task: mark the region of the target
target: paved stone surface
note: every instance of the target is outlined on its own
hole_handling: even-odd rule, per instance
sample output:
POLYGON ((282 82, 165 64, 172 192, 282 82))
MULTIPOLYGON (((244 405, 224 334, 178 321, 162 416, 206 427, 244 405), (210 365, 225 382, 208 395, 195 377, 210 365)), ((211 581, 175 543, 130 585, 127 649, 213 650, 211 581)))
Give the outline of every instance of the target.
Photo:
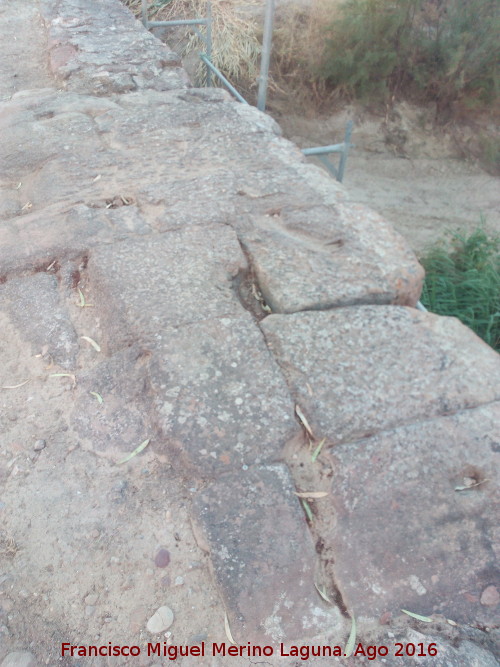
POLYGON ((289 313, 310 309, 324 309, 340 306, 368 303, 396 303, 414 306, 419 299, 423 278, 423 270, 411 257, 402 244, 391 232, 386 222, 374 213, 360 206, 343 206, 339 204, 333 211, 319 207, 312 207, 306 210, 283 210, 254 220, 254 230, 242 235, 242 241, 251 259, 262 294, 274 313, 289 313), (373 252, 368 258, 361 248, 372 245, 373 252), (403 265, 401 259, 406 253, 407 261, 403 265))
POLYGON ((150 407, 152 396, 147 368, 147 364, 150 354, 148 350, 135 345, 124 349, 100 362, 93 368, 78 375, 77 393, 71 421, 84 446, 100 454, 114 457, 116 461, 123 459, 123 452, 129 453, 147 439, 154 440, 157 432, 150 407), (96 394, 102 398, 101 402, 96 394))
POLYGON ((242 312, 240 317, 222 317, 217 320, 206 320, 183 327, 163 329, 161 334, 162 340, 155 348, 149 366, 155 406, 164 441, 173 458, 177 452, 181 454, 184 466, 198 475, 206 476, 231 470, 242 470, 253 465, 282 459, 282 451, 285 444, 299 429, 293 417, 293 406, 285 383, 277 365, 267 349, 263 338, 249 314, 242 312))
POLYGON ((80 92, 91 92, 99 95, 122 93, 141 88, 154 88, 158 90, 168 90, 189 86, 189 81, 177 55, 169 50, 149 33, 139 29, 136 21, 130 12, 119 2, 82 2, 78 0, 67 0, 63 3, 52 0, 40 0, 40 11, 47 27, 50 70, 66 88, 80 92))
MULTIPOLYGON (((3 667, 17 649, 28 645, 45 665, 54 654, 54 636, 86 642, 107 628, 112 641, 143 641, 139 633, 155 609, 168 603, 174 612, 173 639, 180 644, 210 624, 223 634, 223 621, 200 617, 221 612, 220 602, 206 592, 213 584, 199 563, 179 573, 175 555, 184 549, 183 566, 196 549, 187 514, 194 493, 192 515, 198 541, 205 549, 236 640, 344 644, 350 629, 344 606, 356 612, 361 639, 419 640, 414 621, 396 615, 401 606, 458 619, 459 626, 434 625, 424 631, 441 644, 439 662, 421 658, 419 664, 492 665, 493 633, 477 629, 493 622, 500 588, 494 572, 495 469, 490 446, 498 447, 499 357, 455 322, 399 307, 417 302, 423 274, 413 254, 389 225, 367 209, 345 205, 344 189, 306 161, 271 118, 250 107, 234 103, 225 91, 192 89, 176 55, 142 29, 117 0, 4 0, 0 9, 0 58, 9 72, 0 84, 0 318, 4 335, 0 350, 6 379, 30 377, 31 383, 1 394, 0 415, 6 433, 0 449, 1 521, 19 541, 0 531, 9 566, 0 601, 3 667), (299 403, 318 436, 328 440, 315 467, 292 410, 299 403), (294 490, 331 489, 332 495, 311 504, 313 517, 308 524, 294 490), (42 359, 31 356, 45 350, 52 360, 75 373, 51 384, 42 359), (166 573, 153 566, 153 556, 165 543, 172 558, 166 573), (151 445, 127 466, 114 465, 148 438, 151 445), (313 588, 320 581, 337 604, 326 606, 313 588), (275 313, 260 323, 259 291, 275 313), (102 351, 81 344, 81 335, 96 336, 102 351), (79 286, 94 308, 76 308, 79 286), (389 626, 378 625, 377 617, 389 609, 394 615, 389 626), (74 516, 82 517, 82 530, 74 531, 74 516), (173 466, 183 485, 166 474, 173 466), (35 452, 33 444, 43 438, 47 446, 35 452)), ((407 664, 393 657, 370 664, 407 664)), ((273 664, 296 665, 295 658, 273 664)))
POLYGON ((39 56, 44 53, 46 42, 46 37, 41 18, 39 14, 37 4, 32 2, 25 2, 21 4, 15 0, 4 0, 0 7, 0 20, 2 24, 2 35, 5 35, 5 39, 0 40, 0 60, 2 64, 2 76, 0 80, 0 102, 6 100, 17 91, 25 89, 50 86, 53 82, 45 66, 44 58, 39 56), (25 35, 29 35, 29 41, 25 39, 25 35))
POLYGON ((268 316, 261 324, 269 344, 282 368, 293 395, 318 437, 326 436, 331 443, 354 440, 402 424, 416 422, 500 399, 500 356, 480 340, 467 328, 453 318, 444 318, 403 307, 364 306, 319 313, 314 312, 268 316))
POLYGON ((338 187, 331 183, 329 192, 315 167, 305 164, 297 148, 279 136, 279 128, 272 120, 254 109, 243 109, 221 91, 180 90, 162 93, 152 90, 107 98, 44 90, 28 95, 17 93, 5 105, 0 124, 6 138, 0 149, 0 177, 4 200, 0 212, 8 222, 1 230, 0 268, 4 271, 19 270, 51 257, 68 256, 132 233, 162 232, 194 225, 224 224, 233 226, 254 263, 255 273, 267 298, 276 309, 286 311, 348 303, 416 303, 423 273, 408 247, 389 226, 365 209, 350 210, 332 199, 338 187), (135 217, 110 219, 102 211, 133 208, 135 217), (22 142, 25 136, 31 137, 28 145, 22 142), (272 254, 262 245, 269 242, 272 254))
POLYGON ((225 225, 209 228, 191 228, 99 247, 92 252, 88 267, 89 278, 95 294, 95 305, 102 319, 107 348, 112 352, 128 344, 131 339, 163 341, 165 327, 177 327, 215 317, 234 316, 244 312, 232 286, 232 280, 246 268, 246 261, 233 230, 225 225))
POLYGON ((425 667, 497 667, 499 664, 492 652, 484 648, 479 647, 471 641, 466 640, 461 642, 457 642, 453 645, 445 641, 439 636, 425 635, 417 631, 409 631, 404 639, 409 643, 413 643, 416 647, 422 641, 426 647, 431 643, 434 643, 437 652, 437 656, 428 656, 424 658, 416 658, 416 663, 425 667))
POLYGON ((328 627, 328 631, 339 636, 344 625, 338 611, 324 603, 315 590, 315 554, 304 516, 293 494, 293 486, 287 470, 283 465, 256 467, 249 471, 222 476, 195 497, 195 513, 205 532, 215 575, 221 586, 229 615, 231 631, 235 640, 242 643, 249 641, 264 644, 314 636, 328 627))
POLYGON ((13 322, 22 332, 24 337, 30 342, 33 355, 38 354, 49 355, 52 361, 66 369, 74 369, 78 347, 78 340, 67 309, 59 292, 56 276, 45 273, 38 273, 25 278, 11 279, 4 285, 0 287, 0 309, 7 311, 13 322))
POLYGON ((499 615, 498 603, 487 605, 481 602, 481 594, 486 588, 500 585, 500 574, 497 568, 496 553, 499 544, 498 521, 500 505, 498 457, 500 438, 500 402, 487 406, 381 433, 371 438, 334 447, 331 451, 333 475, 331 509, 326 502, 320 505, 326 525, 322 537, 332 556, 331 572, 349 607, 359 616, 379 616, 388 611, 395 613, 402 608, 427 616, 438 614, 460 623, 494 627, 499 615))

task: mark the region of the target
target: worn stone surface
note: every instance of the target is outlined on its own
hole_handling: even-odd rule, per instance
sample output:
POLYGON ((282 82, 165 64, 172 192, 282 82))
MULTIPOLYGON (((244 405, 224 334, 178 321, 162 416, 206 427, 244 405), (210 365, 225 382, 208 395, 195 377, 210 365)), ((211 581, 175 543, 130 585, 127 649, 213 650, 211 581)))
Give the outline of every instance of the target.
POLYGON ((94 245, 105 244, 149 233, 151 229, 150 225, 134 205, 120 207, 115 209, 95 208, 80 204, 68 207, 55 204, 36 212, 24 214, 11 220, 0 229, 0 238, 2 242, 0 249, 0 275, 5 276, 11 273, 38 270, 48 267, 54 261, 60 262, 67 259, 83 258, 94 245))
POLYGON ((0 56, 2 64, 2 76, 0 80, 0 101, 4 101, 17 91, 29 88, 44 87, 52 84, 53 82, 46 69, 43 57, 39 57, 44 51, 46 44, 43 33, 40 29, 40 18, 35 3, 25 2, 21 8, 16 0, 5 0, 0 7, 0 19, 3 27, 2 34, 6 38, 1 40, 0 49, 0 56), (20 37, 24 35, 29 35, 29 48, 27 48, 26 40, 20 37), (37 57, 29 57, 35 53, 37 57))
POLYGON ((92 251, 88 267, 90 281, 96 294, 95 301, 103 322, 107 348, 114 351, 138 339, 159 342, 165 338, 165 327, 177 327, 195 322, 200 322, 208 318, 240 315, 242 308, 232 286, 232 279, 246 268, 246 262, 233 229, 220 225, 204 229, 194 228, 171 232, 99 247, 92 251))
POLYGON ((392 667, 399 667, 410 664, 428 667, 497 667, 499 663, 495 656, 495 644, 479 631, 465 628, 452 629, 442 621, 434 625, 415 623, 416 628, 410 627, 401 630, 382 632, 373 637, 359 637, 362 647, 356 657, 339 663, 349 665, 355 660, 363 661, 362 650, 367 657, 371 646, 371 658, 365 658, 366 663, 378 667, 385 665, 392 667), (374 656, 374 647, 388 647, 387 657, 374 656), (441 632, 435 630, 437 625, 441 632))
POLYGON ((66 88, 80 92, 90 92, 100 95, 123 93, 142 88, 154 88, 158 90, 166 90, 187 87, 189 82, 186 72, 182 69, 179 57, 149 33, 140 29, 131 13, 120 3, 82 2, 71 0, 58 4, 51 0, 40 0, 40 10, 47 29, 50 70, 66 88))
POLYGON ((249 315, 243 311, 239 317, 224 317, 196 322, 185 326, 161 329, 161 341, 155 347, 149 366, 154 402, 163 439, 173 459, 180 453, 184 465, 198 474, 205 476, 281 459, 283 446, 299 429, 293 417, 293 407, 285 383, 277 365, 267 349, 262 336, 249 315))
POLYGON ((338 611, 324 604, 314 589, 316 571, 314 549, 303 514, 293 494, 293 486, 285 466, 255 467, 247 471, 222 476, 195 497, 194 505, 196 516, 205 533, 215 575, 220 584, 226 602, 232 635, 237 642, 253 641, 260 644, 310 637, 328 628, 329 633, 339 632, 343 627, 338 611))
MULTIPOLYGON (((176 55, 151 37, 117 0, 4 0, 0 8, 0 57, 8 72, 0 83, 0 342, 2 446, 0 450, 0 547, 6 574, 0 577, 0 660, 10 660, 17 648, 31 647, 36 665, 60 661, 60 640, 86 644, 100 636, 122 645, 143 642, 147 618, 166 602, 175 614, 170 639, 181 645, 193 636, 226 642, 223 607, 238 641, 345 644, 351 622, 340 614, 344 604, 357 614, 360 641, 419 640, 396 615, 401 603, 423 613, 438 612, 479 625, 433 626, 425 631, 439 637, 442 665, 489 664, 495 631, 480 630, 497 612, 499 586, 493 575, 493 463, 486 445, 498 443, 496 405, 437 419, 439 415, 498 400, 498 357, 455 323, 387 304, 415 304, 423 275, 411 251, 386 223, 365 208, 346 206, 344 189, 306 161, 271 118, 248 106, 234 103, 225 91, 191 89, 176 55), (328 439, 315 466, 293 410, 297 401, 318 435, 328 439), (309 529, 294 490, 331 489, 333 493, 313 503, 309 529), (260 291, 276 313, 311 312, 267 317, 259 330, 260 291), (71 377, 47 378, 51 359, 71 369, 71 377), (169 555, 168 568, 155 567, 152 557, 161 546, 169 555), (376 610, 396 609, 389 625, 378 626, 376 610), (115 465, 147 439, 150 445, 124 465, 115 465), (313 587, 319 582, 336 603, 327 607, 313 587), (102 347, 98 351, 82 338, 91 335, 102 347), (92 308, 80 308, 78 287, 92 308), (404 525, 399 531, 386 531, 396 519, 404 525), (378 572, 385 586, 372 587, 378 572), (334 313, 320 310, 350 304, 334 313)), ((295 666, 297 659, 271 658, 269 664, 295 666)), ((237 667, 255 663, 243 657, 231 661, 237 667)), ((407 664, 392 657, 371 664, 407 664)), ((88 667, 101 667, 106 658, 95 658, 88 667)))
POLYGON ((434 643, 437 654, 418 659, 417 664, 427 667, 497 667, 499 664, 492 652, 484 648, 478 646, 471 641, 467 640, 451 644, 438 636, 426 635, 414 630, 409 630, 404 640, 409 643, 414 643, 416 647, 420 642, 424 642, 424 646, 428 647, 430 643, 434 643))
POLYGON ((500 437, 500 402, 472 410, 387 431, 367 439, 334 447, 330 452, 333 474, 331 507, 325 502, 320 505, 325 524, 322 539, 334 557, 330 570, 348 606, 359 616, 379 616, 388 611, 394 613, 402 608, 427 616, 438 614, 457 622, 483 626, 494 626, 498 618, 498 604, 489 606, 481 604, 480 594, 488 586, 499 585, 500 577, 496 560, 499 542, 498 521, 500 506, 498 456, 500 437))
POLYGON ((157 430, 151 415, 150 406, 152 395, 147 368, 147 364, 150 354, 148 350, 136 345, 124 349, 97 364, 93 369, 79 373, 75 404, 71 418, 72 425, 82 440, 82 444, 100 454, 122 458, 122 452, 131 452, 146 439, 154 439, 157 430), (96 393, 101 397, 102 402, 97 398, 96 393))
POLYGON ((420 291, 422 272, 415 258, 400 237, 385 223, 364 208, 350 209, 334 201, 333 193, 342 193, 330 179, 329 190, 315 167, 305 164, 297 148, 279 136, 279 128, 270 117, 232 102, 222 90, 179 90, 162 93, 152 90, 105 98, 82 94, 54 92, 45 89, 28 96, 18 93, 5 105, 0 124, 6 138, 0 147, 0 178, 4 176, 2 214, 7 223, 1 230, 0 268, 3 272, 22 269, 52 256, 70 255, 129 235, 224 223, 235 228, 255 266, 255 274, 269 302, 280 312, 348 303, 415 303, 420 291), (105 213, 120 210, 115 220, 105 213), (124 209, 134 210, 125 217, 124 209), (21 139, 30 136, 28 145, 21 139))
POLYGON ((294 399, 298 403, 317 436, 326 437, 333 443, 364 437, 375 432, 402 424, 415 422, 500 399, 500 356, 454 318, 445 318, 403 307, 362 306, 318 313, 313 312, 268 316, 261 324, 269 344, 285 374, 294 399))
POLYGON ((252 262, 259 286, 266 301, 275 313, 288 313, 310 309, 321 309, 366 303, 397 303, 414 306, 419 299, 424 271, 409 255, 405 266, 401 262, 401 256, 406 254, 402 244, 392 237, 387 223, 374 213, 360 206, 348 207, 338 204, 333 211, 320 207, 299 211, 276 210, 274 214, 256 218, 253 230, 242 235, 242 240, 252 262), (372 245, 374 251, 368 258, 365 254, 365 248, 372 245), (378 235, 381 230, 385 232, 381 243, 378 235))
POLYGON ((23 336, 30 342, 33 354, 49 354, 52 360, 64 368, 69 369, 74 367, 78 350, 78 340, 67 309, 59 292, 56 276, 45 273, 39 273, 25 278, 10 279, 5 285, 0 285, 0 307, 8 312, 14 324, 23 332, 23 336))

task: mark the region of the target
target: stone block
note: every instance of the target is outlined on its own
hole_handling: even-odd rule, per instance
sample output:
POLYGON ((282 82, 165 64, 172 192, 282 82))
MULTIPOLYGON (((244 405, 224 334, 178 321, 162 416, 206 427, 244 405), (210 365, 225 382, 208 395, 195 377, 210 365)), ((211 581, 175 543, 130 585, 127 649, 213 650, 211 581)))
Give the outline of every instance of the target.
POLYGON ((312 201, 310 206, 301 209, 275 209, 266 216, 253 217, 252 230, 241 234, 241 239, 251 260, 259 287, 266 301, 273 311, 279 313, 291 313, 303 310, 320 310, 334 307, 367 303, 415 305, 420 296, 424 273, 416 258, 403 241, 380 216, 362 206, 322 206, 312 201))
POLYGON ((362 306, 325 312, 307 312, 288 315, 270 315, 260 323, 268 342, 285 375, 293 397, 309 421, 317 437, 325 437, 333 443, 365 437, 381 430, 454 412, 500 399, 500 356, 457 320, 398 306, 362 306))
POLYGON ((191 228, 126 241, 96 248, 91 253, 88 270, 95 295, 95 306, 101 317, 109 351, 113 352, 135 340, 161 342, 164 338, 164 330, 168 327, 177 327, 209 318, 239 315, 242 309, 232 286, 233 277, 246 268, 246 262, 234 232, 231 228, 219 225, 207 229, 191 228))
POLYGON ((216 320, 203 320, 180 327, 161 329, 161 341, 156 344, 149 365, 149 370, 158 422, 172 459, 180 459, 184 466, 202 476, 217 474, 230 470, 242 470, 255 464, 279 460, 285 443, 297 432, 298 426, 293 417, 293 408, 286 385, 276 363, 267 349, 261 333, 249 314, 243 311, 239 317, 222 317, 216 320))
POLYGON ((243 644, 249 641, 262 645, 296 640, 327 632, 339 636, 343 626, 338 610, 325 604, 315 590, 316 556, 303 512, 293 491, 293 486, 285 467, 276 465, 255 467, 247 471, 221 476, 195 496, 193 509, 195 520, 204 532, 210 552, 213 571, 226 605, 231 632, 235 640, 243 644))
POLYGON ((498 618, 499 598, 484 593, 500 589, 500 575, 498 567, 500 493, 498 459, 500 448, 500 403, 494 403, 451 416, 428 420, 391 430, 360 441, 336 446, 329 451, 333 474, 331 481, 332 501, 317 504, 323 520, 321 535, 325 548, 324 557, 331 555, 329 573, 342 593, 344 602, 357 617, 379 617, 387 611, 397 616, 402 608, 426 616, 437 614, 466 625, 494 627, 498 618))

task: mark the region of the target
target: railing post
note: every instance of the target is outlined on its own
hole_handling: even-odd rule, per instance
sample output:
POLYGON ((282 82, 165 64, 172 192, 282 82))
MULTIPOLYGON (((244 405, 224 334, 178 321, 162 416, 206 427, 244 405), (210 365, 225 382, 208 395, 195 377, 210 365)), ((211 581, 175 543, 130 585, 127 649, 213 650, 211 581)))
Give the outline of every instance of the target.
MULTIPOLYGON (((212 61, 212 19, 211 4, 211 0, 207 0, 206 11, 206 55, 208 60, 212 61)), ((212 87, 212 74, 210 68, 206 64, 206 83, 207 87, 212 87)))
POLYGON ((141 10, 142 18, 142 22, 145 28, 149 30, 148 19, 148 15, 147 0, 142 0, 141 10))
POLYGON ((266 105, 269 67, 271 52, 275 4, 274 0, 267 0, 266 4, 264 28, 261 62, 259 81, 257 108, 264 112, 266 105))
POLYGON ((350 146, 351 137, 353 126, 353 122, 351 119, 347 124, 345 133, 344 142, 344 148, 341 154, 338 170, 337 181, 342 182, 343 181, 344 173, 350 146))

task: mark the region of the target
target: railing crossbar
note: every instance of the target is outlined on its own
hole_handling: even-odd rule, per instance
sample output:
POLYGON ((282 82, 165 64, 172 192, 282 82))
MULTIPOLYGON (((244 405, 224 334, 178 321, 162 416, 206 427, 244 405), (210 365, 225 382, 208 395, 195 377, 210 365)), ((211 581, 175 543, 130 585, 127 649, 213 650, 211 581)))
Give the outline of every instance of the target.
POLYGON ((189 19, 166 21, 148 21, 148 28, 157 27, 170 27, 192 25, 207 25, 208 22, 207 19, 203 19, 189 19))
POLYGON ((234 96, 237 99, 242 103, 247 105, 249 104, 230 82, 226 78, 211 61, 207 58, 206 54, 200 54, 200 58, 205 64, 219 79, 223 84, 234 96))
POLYGON ((332 145, 308 148, 302 149, 302 153, 307 156, 317 156, 326 167, 331 174, 333 174, 338 182, 342 182, 346 165, 347 158, 349 150, 353 145, 350 143, 353 125, 353 121, 349 121, 347 124, 344 139, 342 143, 332 145), (328 155, 335 152, 341 153, 341 155, 338 169, 331 163, 327 156, 328 155))
POLYGON ((303 155, 321 155, 328 154, 334 152, 343 152, 345 149, 345 143, 340 143, 338 144, 318 147, 314 147, 302 149, 303 155))

